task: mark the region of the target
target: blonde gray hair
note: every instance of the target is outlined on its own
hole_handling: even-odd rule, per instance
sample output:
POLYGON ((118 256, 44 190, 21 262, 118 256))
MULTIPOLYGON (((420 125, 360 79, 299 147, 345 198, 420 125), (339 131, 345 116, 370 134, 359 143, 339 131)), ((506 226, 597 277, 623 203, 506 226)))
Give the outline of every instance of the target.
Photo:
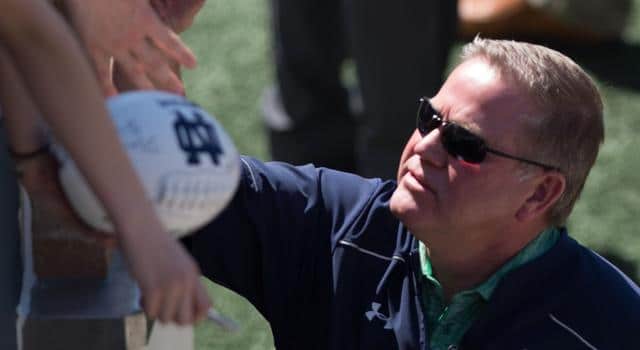
POLYGON ((560 168, 566 180, 566 190, 548 212, 549 224, 558 225, 564 224, 581 192, 588 174, 596 159, 599 148, 604 139, 603 110, 603 103, 597 88, 591 78, 574 62, 566 56, 554 50, 538 45, 513 41, 484 39, 477 37, 474 41, 464 46, 461 59, 465 61, 474 58, 483 58, 504 77, 515 83, 522 91, 530 96, 532 104, 538 113, 525 127, 524 144, 520 144, 523 155, 560 168))

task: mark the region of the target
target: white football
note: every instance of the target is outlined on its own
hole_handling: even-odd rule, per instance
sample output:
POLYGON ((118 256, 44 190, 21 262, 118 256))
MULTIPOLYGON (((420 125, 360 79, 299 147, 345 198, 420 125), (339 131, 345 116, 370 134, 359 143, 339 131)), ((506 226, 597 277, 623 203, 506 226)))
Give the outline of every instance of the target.
MULTIPOLYGON (((239 156, 231 139, 215 119, 200 107, 180 96, 158 91, 136 91, 115 96, 108 99, 107 106, 117 130, 121 142, 156 209, 157 214, 167 230, 178 237, 191 233, 211 220, 227 205, 234 195, 240 176, 240 165, 239 156)), ((54 152, 60 162, 59 176, 61 185, 73 208, 86 223, 98 230, 105 232, 113 232, 113 226, 104 209, 71 159, 61 147, 57 146, 54 152)))

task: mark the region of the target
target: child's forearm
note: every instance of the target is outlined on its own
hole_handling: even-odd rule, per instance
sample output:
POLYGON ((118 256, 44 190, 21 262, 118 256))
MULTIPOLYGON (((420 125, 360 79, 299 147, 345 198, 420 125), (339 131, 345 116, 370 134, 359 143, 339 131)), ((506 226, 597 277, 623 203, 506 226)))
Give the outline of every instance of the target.
POLYGON ((21 77, 15 69, 13 61, 2 47, 0 47, 0 106, 2 106, 2 112, 4 119, 4 124, 7 134, 10 149, 13 153, 22 154, 31 154, 47 144, 47 138, 39 120, 39 112, 22 81, 21 77))
POLYGON ((48 8, 46 3, 30 0, 3 0, 0 6, 0 13, 6 14, 0 22, 0 35, 37 105, 57 138, 67 149, 85 175, 112 217, 118 231, 126 237, 132 232, 144 236, 144 232, 161 230, 158 222, 130 163, 117 139, 115 129, 107 114, 102 96, 92 71, 80 47, 61 18, 48 8))
POLYGON ((158 317, 162 321, 189 324, 204 316, 210 305, 205 289, 199 281, 199 270, 195 263, 162 227, 116 135, 115 128, 108 115, 94 75, 78 44, 60 17, 52 10, 51 5, 41 0, 0 0, 0 42, 7 50, 34 101, 57 138, 72 156, 105 207, 114 223, 131 272, 141 288, 145 310, 150 318, 158 317))

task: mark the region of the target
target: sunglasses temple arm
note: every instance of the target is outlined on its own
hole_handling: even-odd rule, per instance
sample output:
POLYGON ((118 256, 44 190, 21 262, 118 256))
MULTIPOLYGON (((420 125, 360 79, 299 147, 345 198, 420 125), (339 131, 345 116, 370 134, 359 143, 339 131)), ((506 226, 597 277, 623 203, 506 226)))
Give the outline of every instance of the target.
POLYGON ((546 170, 553 170, 558 171, 561 170, 557 167, 552 166, 541 163, 531 160, 507 154, 500 151, 489 148, 486 148, 486 151, 493 154, 503 157, 515 160, 534 165, 541 167, 546 170))

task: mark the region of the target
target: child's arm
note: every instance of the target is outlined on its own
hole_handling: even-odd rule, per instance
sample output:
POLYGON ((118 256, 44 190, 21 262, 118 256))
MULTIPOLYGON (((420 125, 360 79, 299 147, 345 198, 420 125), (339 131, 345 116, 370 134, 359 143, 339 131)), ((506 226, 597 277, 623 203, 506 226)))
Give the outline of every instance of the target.
POLYGON ((175 321, 181 323, 191 323, 197 318, 202 318, 209 306, 209 301, 199 280, 198 268, 185 252, 162 227, 116 136, 115 128, 108 117, 100 92, 92 71, 79 46, 62 20, 47 3, 37 0, 1 0, 0 5, 0 38, 26 87, 53 132, 75 160, 92 187, 107 209, 116 226, 120 241, 133 275, 139 283, 144 297, 145 309, 150 317, 158 317, 163 321, 175 321))
POLYGON ((13 64, 12 59, 0 44, 0 105, 6 121, 3 123, 5 127, 11 151, 20 154, 29 154, 39 149, 48 142, 46 133, 41 126, 39 120, 39 112, 32 100, 13 64))

